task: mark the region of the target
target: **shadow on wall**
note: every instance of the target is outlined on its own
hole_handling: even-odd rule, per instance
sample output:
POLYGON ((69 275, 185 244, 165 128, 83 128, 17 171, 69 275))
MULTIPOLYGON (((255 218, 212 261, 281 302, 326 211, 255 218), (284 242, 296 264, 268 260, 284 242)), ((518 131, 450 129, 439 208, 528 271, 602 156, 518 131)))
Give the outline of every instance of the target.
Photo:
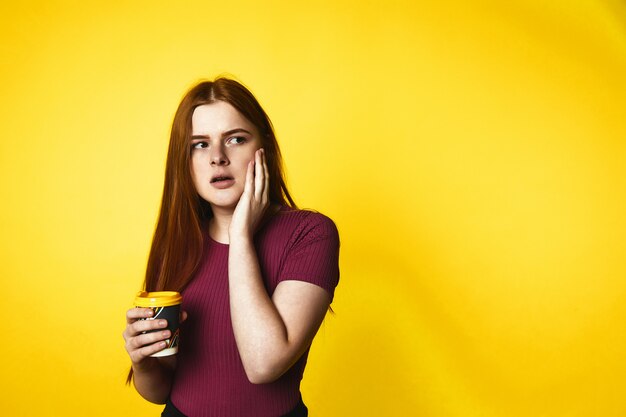
MULTIPOLYGON (((420 399, 429 382, 419 365, 424 359, 420 353, 424 348, 421 341, 424 332, 415 306, 420 300, 394 281, 394 273, 381 273, 370 266, 369 268, 343 268, 342 277, 347 277, 342 284, 340 304, 336 316, 330 319, 334 346, 326 361, 329 366, 324 371, 324 380, 333 382, 332 395, 337 398, 330 403, 339 405, 341 409, 354 415, 367 416, 403 415, 410 411, 416 415, 428 415, 420 399)), ((330 414, 339 411, 328 409, 330 414)))
POLYGON ((376 255, 360 254, 358 259, 373 260, 370 264, 346 261, 342 273, 342 286, 338 292, 337 315, 329 318, 325 332, 332 333, 333 347, 329 346, 324 361, 327 365, 323 370, 322 381, 332 381, 329 390, 333 398, 329 403, 326 415, 347 415, 340 412, 363 416, 408 415, 434 416, 439 415, 458 415, 459 410, 483 410, 490 407, 484 402, 489 395, 471 383, 476 377, 474 371, 481 370, 498 379, 497 372, 490 368, 492 364, 476 350, 478 341, 474 340, 454 314, 455 306, 446 304, 453 301, 433 292, 441 278, 441 271, 427 271, 419 267, 417 260, 391 254, 386 255, 379 250, 376 255))

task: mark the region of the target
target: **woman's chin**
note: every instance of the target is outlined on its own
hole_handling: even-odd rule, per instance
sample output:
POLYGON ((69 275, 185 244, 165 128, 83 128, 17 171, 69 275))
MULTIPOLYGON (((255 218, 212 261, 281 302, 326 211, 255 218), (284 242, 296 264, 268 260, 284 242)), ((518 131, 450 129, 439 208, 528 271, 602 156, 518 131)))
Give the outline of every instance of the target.
POLYGON ((239 201, 240 197, 230 196, 221 196, 218 198, 213 197, 209 199, 205 199, 210 205, 213 211, 234 211, 239 201))

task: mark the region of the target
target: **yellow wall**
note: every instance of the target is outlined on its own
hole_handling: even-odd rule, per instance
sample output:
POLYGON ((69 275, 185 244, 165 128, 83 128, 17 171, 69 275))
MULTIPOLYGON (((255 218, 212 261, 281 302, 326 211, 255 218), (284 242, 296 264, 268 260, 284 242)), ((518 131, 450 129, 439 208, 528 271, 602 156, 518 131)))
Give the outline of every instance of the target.
POLYGON ((3 2, 0 8, 0 237, 4 343, 0 344, 0 408, 6 416, 157 416, 159 411, 123 384, 128 364, 121 337, 125 311, 141 281, 160 197, 168 130, 176 105, 186 89, 198 79, 229 72, 251 86, 273 119, 284 151, 290 184, 301 207, 313 207, 335 218, 342 236, 341 281, 334 306, 337 314, 327 319, 313 347, 302 391, 313 416, 625 416, 626 268, 623 259, 626 236, 626 7, 621 0, 406 1, 212 2, 112 2, 44 1, 3 2))

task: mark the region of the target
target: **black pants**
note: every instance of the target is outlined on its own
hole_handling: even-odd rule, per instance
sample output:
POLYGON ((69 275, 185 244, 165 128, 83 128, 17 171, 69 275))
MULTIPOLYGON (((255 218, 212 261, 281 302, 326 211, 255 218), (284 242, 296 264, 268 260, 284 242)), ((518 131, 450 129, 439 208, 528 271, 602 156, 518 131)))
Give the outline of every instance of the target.
MULTIPOLYGON (((280 417, 308 417, 308 410, 300 397, 300 400, 296 407, 290 412, 280 417)), ((168 398, 165 408, 162 413, 160 417, 186 417, 183 413, 178 410, 171 402, 168 398)))

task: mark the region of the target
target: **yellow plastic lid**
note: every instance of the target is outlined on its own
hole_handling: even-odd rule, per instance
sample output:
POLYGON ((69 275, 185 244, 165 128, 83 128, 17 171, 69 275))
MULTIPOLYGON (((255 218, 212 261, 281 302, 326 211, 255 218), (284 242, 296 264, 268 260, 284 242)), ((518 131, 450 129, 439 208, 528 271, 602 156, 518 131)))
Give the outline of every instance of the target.
POLYGON ((163 291, 151 292, 141 291, 137 293, 135 300, 135 306, 140 307, 163 307, 176 305, 182 303, 182 297, 179 292, 171 291, 163 291))

